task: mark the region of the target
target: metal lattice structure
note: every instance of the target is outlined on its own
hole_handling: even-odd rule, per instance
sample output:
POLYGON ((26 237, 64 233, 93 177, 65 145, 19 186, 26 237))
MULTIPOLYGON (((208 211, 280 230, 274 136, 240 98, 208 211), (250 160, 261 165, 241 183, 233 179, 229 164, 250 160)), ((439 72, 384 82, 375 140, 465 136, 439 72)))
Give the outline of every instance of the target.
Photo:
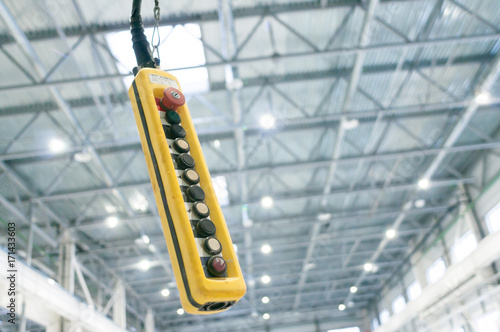
MULTIPOLYGON (((17 222, 20 257, 63 286, 67 281, 59 274, 61 250, 70 242, 83 282, 74 285, 74 293, 106 314, 118 286, 126 293, 127 328, 141 330, 148 315, 154 315, 157 329, 179 331, 256 329, 288 323, 333 319, 344 322, 359 322, 376 301, 383 287, 405 267, 412 249, 455 204, 457 186, 468 184, 481 185, 481 180, 468 176, 468 170, 484 155, 500 149, 500 86, 496 78, 500 68, 500 8, 496 0, 356 0, 272 1, 220 0, 162 1, 162 25, 198 24, 206 62, 209 81, 208 92, 188 94, 189 105, 212 176, 225 176, 230 203, 222 208, 249 287, 244 299, 224 314, 202 317, 178 315, 179 301, 138 135, 123 79, 132 75, 122 73, 105 36, 127 29, 131 1, 85 1, 81 0, 27 1, 0 0, 0 215, 2 222, 17 222), (262 128, 258 119, 264 114, 272 114, 277 124, 271 129, 262 128), (47 147, 52 137, 66 141, 66 148, 57 153, 47 147), (105 222, 110 216, 119 218, 119 225, 111 230, 105 222), (260 204, 263 197, 272 196, 274 205, 267 209, 260 204), (398 236, 391 241, 384 235, 389 228, 397 229, 398 236), (430 179, 430 187, 423 191, 418 185, 420 179, 430 179), (142 271, 137 268, 140 261, 149 260, 150 270, 142 271), (273 253, 262 255, 261 245, 270 244, 273 253), (476 96, 487 93, 492 97, 485 104, 476 96), (375 270, 364 271, 364 263, 373 263, 375 270), (267 285, 260 281, 264 274, 272 279, 267 285), (167 298, 159 293, 165 287, 171 291, 167 298), (344 312, 335 309, 342 302, 348 307, 344 312), (271 320, 262 320, 262 313, 271 313, 271 320), (271 298, 268 304, 260 303, 263 296, 271 298), (89 157, 84 163, 75 155, 89 157), (140 240, 146 234, 150 243, 140 240)), ((145 25, 153 26, 152 2, 143 6, 145 25)), ((172 74, 188 68, 172 68, 172 74)), ((7 244, 2 231, 1 246, 7 244)))

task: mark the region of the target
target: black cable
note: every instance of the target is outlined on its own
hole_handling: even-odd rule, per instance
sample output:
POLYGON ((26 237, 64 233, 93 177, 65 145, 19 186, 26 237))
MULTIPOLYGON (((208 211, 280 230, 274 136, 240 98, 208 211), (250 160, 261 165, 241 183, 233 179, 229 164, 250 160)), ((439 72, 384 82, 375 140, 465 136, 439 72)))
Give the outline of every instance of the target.
POLYGON ((130 26, 132 37, 133 47, 137 62, 138 69, 145 67, 156 68, 154 59, 153 59, 149 43, 145 34, 144 33, 144 28, 141 15, 140 14, 141 10, 141 6, 142 0, 133 0, 132 9, 130 20, 130 26))

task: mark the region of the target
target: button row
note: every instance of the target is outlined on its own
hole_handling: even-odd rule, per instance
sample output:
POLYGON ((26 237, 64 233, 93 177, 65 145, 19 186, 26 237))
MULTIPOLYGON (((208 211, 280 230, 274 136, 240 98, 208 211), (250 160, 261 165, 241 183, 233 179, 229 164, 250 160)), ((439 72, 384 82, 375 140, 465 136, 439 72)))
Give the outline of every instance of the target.
POLYGON ((205 198, 205 193, 199 185, 200 179, 199 175, 194 169, 196 165, 195 161, 190 154, 190 145, 185 139, 186 135, 186 131, 181 125, 181 116, 174 110, 178 107, 184 105, 184 97, 181 92, 176 89, 170 88, 165 88, 163 97, 158 103, 161 109, 160 114, 165 120, 163 127, 166 138, 171 140, 171 147, 178 155, 173 154, 177 169, 182 170, 180 177, 188 186, 185 192, 185 200, 192 203, 191 209, 194 215, 200 219, 196 223, 194 228, 199 236, 204 238, 201 244, 204 251, 212 256, 208 261, 206 265, 208 273, 212 276, 216 277, 225 276, 227 269, 227 262, 219 255, 222 251, 222 245, 219 240, 215 237, 216 227, 213 222, 209 219, 210 211, 208 205, 204 202, 205 198))

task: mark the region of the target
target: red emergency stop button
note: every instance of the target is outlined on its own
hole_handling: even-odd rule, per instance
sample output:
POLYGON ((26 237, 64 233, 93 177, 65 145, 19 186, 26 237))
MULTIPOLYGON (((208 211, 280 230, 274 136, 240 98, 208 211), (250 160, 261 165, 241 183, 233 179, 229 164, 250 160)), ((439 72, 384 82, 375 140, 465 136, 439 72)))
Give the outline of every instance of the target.
POLYGON ((209 260, 207 264, 207 269, 210 274, 214 276, 220 276, 224 275, 227 269, 227 264, 225 260, 221 257, 217 256, 212 256, 209 260))
POLYGON ((166 111, 171 110, 175 110, 179 107, 185 104, 185 98, 181 91, 172 87, 167 87, 163 92, 163 96, 160 102, 161 107, 166 111))

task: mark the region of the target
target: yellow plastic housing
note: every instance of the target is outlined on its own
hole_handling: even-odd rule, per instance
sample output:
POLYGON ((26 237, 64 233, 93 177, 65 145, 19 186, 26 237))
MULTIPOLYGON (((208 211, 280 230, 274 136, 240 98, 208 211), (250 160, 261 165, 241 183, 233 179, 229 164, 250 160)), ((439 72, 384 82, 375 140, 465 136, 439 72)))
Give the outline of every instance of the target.
POLYGON ((227 277, 207 277, 204 271, 192 227, 164 132, 155 99, 161 98, 166 87, 181 88, 175 77, 166 72, 155 69, 144 68, 139 71, 129 89, 129 95, 132 105, 159 212, 171 262, 180 294, 181 303, 186 312, 193 314, 210 314, 224 311, 244 296, 246 287, 240 267, 220 206, 218 202, 201 148, 187 105, 180 106, 177 111, 181 118, 181 124, 186 132, 186 140, 190 145, 190 153, 196 163, 195 168, 200 177, 200 187, 205 191, 205 202, 210 210, 210 219, 216 226, 216 237, 222 245, 222 257, 227 261, 227 277))

